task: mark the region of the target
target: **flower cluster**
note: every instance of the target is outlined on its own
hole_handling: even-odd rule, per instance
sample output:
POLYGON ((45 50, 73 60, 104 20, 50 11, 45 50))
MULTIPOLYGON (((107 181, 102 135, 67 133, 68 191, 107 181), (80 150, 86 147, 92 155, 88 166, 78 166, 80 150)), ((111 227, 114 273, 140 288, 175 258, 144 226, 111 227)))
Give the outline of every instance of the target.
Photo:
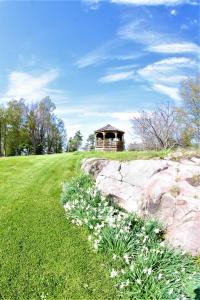
POLYGON ((91 243, 95 252, 97 251, 106 253, 110 268, 110 276, 118 288, 119 293, 122 297, 134 299, 187 299, 188 294, 192 286, 188 287, 190 282, 194 282, 193 278, 196 267, 191 256, 179 252, 175 252, 166 246, 163 240, 163 230, 155 221, 151 220, 145 221, 134 215, 121 210, 109 199, 101 195, 96 189, 93 181, 89 176, 81 175, 69 183, 64 185, 62 200, 67 216, 74 225, 87 227, 89 232, 88 239, 91 243))

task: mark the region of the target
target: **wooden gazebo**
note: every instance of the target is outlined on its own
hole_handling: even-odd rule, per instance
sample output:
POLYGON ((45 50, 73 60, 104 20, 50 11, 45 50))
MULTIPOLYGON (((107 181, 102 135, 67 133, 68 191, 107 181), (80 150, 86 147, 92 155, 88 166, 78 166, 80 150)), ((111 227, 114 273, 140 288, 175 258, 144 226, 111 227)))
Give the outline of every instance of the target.
POLYGON ((123 151, 124 149, 124 132, 108 124, 106 126, 95 131, 95 150, 102 151, 123 151))

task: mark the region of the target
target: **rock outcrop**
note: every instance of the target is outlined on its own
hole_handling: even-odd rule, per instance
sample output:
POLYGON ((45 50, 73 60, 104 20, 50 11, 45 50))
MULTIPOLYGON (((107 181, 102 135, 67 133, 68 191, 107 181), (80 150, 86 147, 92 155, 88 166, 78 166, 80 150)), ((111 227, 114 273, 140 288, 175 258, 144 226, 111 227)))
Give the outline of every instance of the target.
POLYGON ((193 255, 200 254, 200 158, 195 157, 177 162, 170 160, 136 160, 127 162, 113 161, 93 158, 84 160, 82 164, 82 169, 86 174, 90 174, 95 178, 97 187, 104 195, 111 196, 117 203, 128 211, 133 212, 145 218, 151 217, 155 218, 166 226, 166 238, 172 246, 180 247, 186 251, 191 252, 193 255))

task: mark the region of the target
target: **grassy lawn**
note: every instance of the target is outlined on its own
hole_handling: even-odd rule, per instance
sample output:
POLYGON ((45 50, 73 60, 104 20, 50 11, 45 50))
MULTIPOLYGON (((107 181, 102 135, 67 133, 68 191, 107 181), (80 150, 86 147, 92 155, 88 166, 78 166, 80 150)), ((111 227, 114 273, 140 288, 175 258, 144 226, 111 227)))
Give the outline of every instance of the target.
POLYGON ((141 153, 137 152, 127 153, 81 153, 39 156, 4 158, 0 159, 0 275, 0 299, 107 299, 115 299, 114 292, 109 278, 105 271, 105 257, 94 254, 87 241, 85 229, 72 226, 66 219, 63 208, 59 200, 63 182, 79 172, 80 159, 87 156, 95 156, 122 159, 147 158, 154 156, 163 156, 163 153, 141 153))

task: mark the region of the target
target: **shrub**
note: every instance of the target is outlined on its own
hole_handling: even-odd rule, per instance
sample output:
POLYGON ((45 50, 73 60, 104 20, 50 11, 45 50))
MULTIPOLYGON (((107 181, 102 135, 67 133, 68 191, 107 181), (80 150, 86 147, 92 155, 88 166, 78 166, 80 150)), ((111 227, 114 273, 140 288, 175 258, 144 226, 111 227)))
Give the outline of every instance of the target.
POLYGON ((85 175, 81 175, 73 179, 68 183, 64 185, 62 196, 62 200, 67 216, 75 225, 87 227, 89 234, 88 238, 92 244, 94 251, 106 253, 109 264, 110 274, 119 292, 119 297, 126 299, 189 299, 195 298, 194 290, 198 288, 198 281, 196 273, 198 269, 197 265, 192 257, 179 251, 175 251, 166 246, 163 240, 163 228, 153 220, 144 220, 132 214, 126 212, 120 209, 113 204, 112 200, 103 196, 96 190, 94 182, 91 178, 85 175))

